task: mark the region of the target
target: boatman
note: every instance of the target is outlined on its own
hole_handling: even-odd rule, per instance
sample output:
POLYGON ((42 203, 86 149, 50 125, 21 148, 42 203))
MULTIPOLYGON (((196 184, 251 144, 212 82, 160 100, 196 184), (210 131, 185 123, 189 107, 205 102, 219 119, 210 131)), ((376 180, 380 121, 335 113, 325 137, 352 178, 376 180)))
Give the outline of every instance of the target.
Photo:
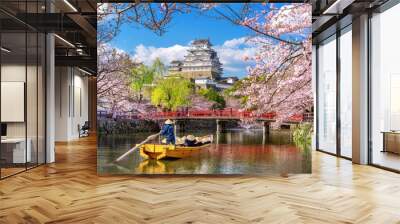
POLYGON ((166 139, 166 144, 171 144, 175 145, 175 136, 173 122, 169 119, 165 121, 165 124, 164 124, 160 133, 163 137, 164 135, 166 139))

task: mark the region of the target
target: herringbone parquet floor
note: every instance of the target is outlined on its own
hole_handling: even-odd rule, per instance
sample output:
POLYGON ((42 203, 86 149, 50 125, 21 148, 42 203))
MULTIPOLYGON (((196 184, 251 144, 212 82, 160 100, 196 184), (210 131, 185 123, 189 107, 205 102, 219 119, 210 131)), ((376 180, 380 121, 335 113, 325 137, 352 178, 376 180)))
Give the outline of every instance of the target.
POLYGON ((367 166, 352 165, 351 162, 318 152, 313 152, 313 175, 289 175, 289 177, 253 177, 249 176, 221 177, 206 177, 202 176, 184 177, 134 177, 130 176, 108 177, 100 177, 96 175, 96 144, 94 138, 87 138, 81 141, 57 145, 57 163, 40 167, 10 178, 0 181, 0 223, 158 223, 321 223, 400 223, 400 175, 367 166))

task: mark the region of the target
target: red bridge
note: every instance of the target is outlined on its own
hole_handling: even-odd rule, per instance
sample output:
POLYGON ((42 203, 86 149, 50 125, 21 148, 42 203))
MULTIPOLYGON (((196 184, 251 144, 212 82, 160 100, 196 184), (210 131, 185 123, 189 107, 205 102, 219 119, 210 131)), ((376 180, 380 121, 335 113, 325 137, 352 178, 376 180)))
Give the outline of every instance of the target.
MULTIPOLYGON (((178 121, 187 120, 216 120, 217 133, 219 133, 222 128, 221 123, 224 121, 234 120, 251 119, 262 122, 263 124, 263 131, 264 135, 268 134, 270 127, 270 123, 275 122, 276 113, 255 114, 248 111, 241 111, 233 109, 225 109, 223 110, 190 110, 170 112, 150 112, 146 114, 137 115, 132 113, 114 114, 98 111, 98 117, 102 117, 118 119, 125 120, 144 119, 151 120, 161 120, 170 119, 178 121)), ((304 113, 306 114, 295 115, 291 117, 287 120, 283 122, 285 125, 296 124, 304 121, 307 122, 313 122, 313 113, 304 113)), ((184 125, 184 122, 177 122, 181 125, 184 125)), ((179 128, 185 128, 184 126, 179 128)), ((175 129, 177 126, 175 124, 175 129)))
MULTIPOLYGON (((273 112, 261 114, 255 114, 251 112, 247 111, 241 111, 233 109, 225 109, 221 110, 192 110, 169 112, 155 112, 140 116, 139 118, 144 119, 160 120, 169 119, 178 120, 199 119, 222 120, 233 120, 250 119, 254 119, 258 121, 273 122, 275 121, 276 113, 273 112)), ((312 114, 298 114, 300 115, 295 115, 289 118, 285 123, 298 123, 304 121, 312 121, 312 114)))

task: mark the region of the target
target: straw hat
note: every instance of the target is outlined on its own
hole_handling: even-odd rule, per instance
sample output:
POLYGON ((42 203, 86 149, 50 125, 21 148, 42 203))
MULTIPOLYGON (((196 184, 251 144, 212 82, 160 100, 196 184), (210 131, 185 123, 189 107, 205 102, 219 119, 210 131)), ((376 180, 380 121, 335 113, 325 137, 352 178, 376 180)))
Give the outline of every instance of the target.
POLYGON ((194 139, 196 138, 192 135, 188 135, 187 138, 187 140, 192 141, 196 140, 194 139))
POLYGON ((173 122, 169 119, 165 121, 165 124, 173 124, 173 122))

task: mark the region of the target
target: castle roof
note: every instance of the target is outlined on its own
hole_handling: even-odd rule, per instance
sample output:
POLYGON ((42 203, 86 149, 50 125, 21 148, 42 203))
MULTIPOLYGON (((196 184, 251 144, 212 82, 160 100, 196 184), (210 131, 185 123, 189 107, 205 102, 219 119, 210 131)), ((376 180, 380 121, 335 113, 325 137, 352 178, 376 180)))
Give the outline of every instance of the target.
POLYGON ((212 45, 209 40, 210 39, 197 39, 193 41, 192 44, 193 45, 201 45, 206 44, 210 46, 212 46, 212 45))
POLYGON ((180 64, 183 62, 179 60, 174 60, 169 63, 171 64, 180 64))

